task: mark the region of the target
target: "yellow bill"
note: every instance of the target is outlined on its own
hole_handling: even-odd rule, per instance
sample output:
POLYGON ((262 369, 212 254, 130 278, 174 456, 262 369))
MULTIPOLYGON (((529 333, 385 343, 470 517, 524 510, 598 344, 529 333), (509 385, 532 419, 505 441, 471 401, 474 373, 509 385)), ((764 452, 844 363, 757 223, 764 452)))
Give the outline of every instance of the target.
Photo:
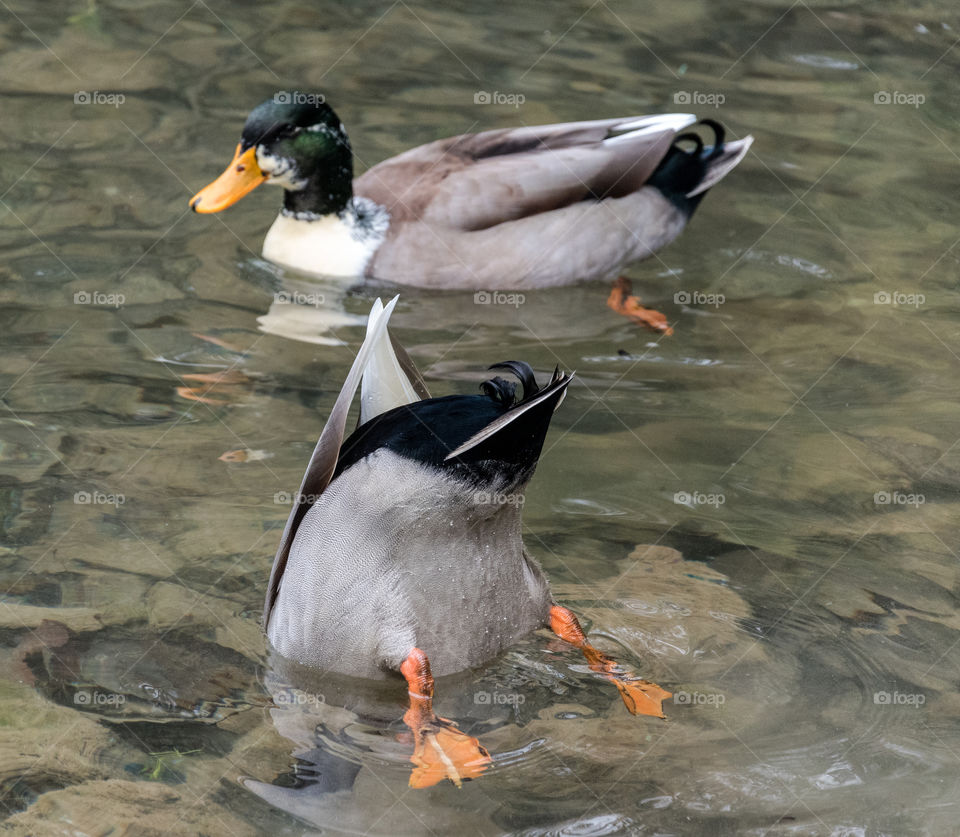
POLYGON ((232 205, 266 180, 270 176, 263 173, 257 163, 255 146, 243 151, 238 143, 233 160, 219 177, 195 195, 190 201, 190 208, 199 213, 216 213, 232 205))

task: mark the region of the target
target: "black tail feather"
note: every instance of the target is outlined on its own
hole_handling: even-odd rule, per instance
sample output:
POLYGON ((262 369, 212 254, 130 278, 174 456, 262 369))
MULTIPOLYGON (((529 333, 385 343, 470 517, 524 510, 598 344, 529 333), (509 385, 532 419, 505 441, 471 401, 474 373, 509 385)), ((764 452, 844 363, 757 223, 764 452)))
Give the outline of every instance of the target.
POLYGON ((672 204, 689 217, 693 214, 707 188, 701 185, 706 181, 719 180, 727 171, 711 173, 711 168, 721 164, 727 149, 725 142, 726 130, 720 123, 707 117, 696 124, 708 129, 713 133, 713 144, 707 146, 700 134, 692 131, 677 136, 657 169, 646 183, 659 189, 672 204), (694 149, 684 149, 680 143, 695 142, 694 149))
POLYGON ((528 363, 521 361, 510 360, 501 362, 492 365, 487 369, 506 369, 512 372, 522 384, 522 400, 525 400, 536 394, 539 390, 532 367, 528 363))

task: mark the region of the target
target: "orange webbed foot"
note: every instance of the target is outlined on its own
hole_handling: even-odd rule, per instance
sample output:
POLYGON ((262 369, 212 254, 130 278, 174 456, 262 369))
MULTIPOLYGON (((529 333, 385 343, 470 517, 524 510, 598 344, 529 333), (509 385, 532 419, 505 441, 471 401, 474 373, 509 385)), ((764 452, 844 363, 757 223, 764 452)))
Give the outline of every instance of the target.
POLYGON ((434 683, 426 653, 414 647, 400 668, 407 681, 411 705, 404 716, 404 721, 413 732, 414 750, 410 760, 415 766, 408 781, 411 788, 427 788, 448 779, 460 788, 463 781, 478 778, 492 762, 489 752, 474 738, 461 731, 454 722, 436 715, 432 708, 434 683))
POLYGON ((592 670, 602 673, 616 685, 625 706, 633 715, 644 715, 665 718, 661 703, 673 694, 652 682, 641 678, 609 656, 585 643, 582 650, 592 670))
POLYGON ((638 677, 627 667, 620 664, 611 657, 589 644, 575 615, 567 608, 554 605, 550 612, 551 629, 561 638, 580 648, 592 670, 603 675, 616 686, 624 704, 631 714, 665 718, 661 702, 673 695, 654 683, 638 677))
POLYGON ((662 706, 663 701, 671 697, 672 693, 663 689, 655 683, 639 678, 623 679, 611 678, 619 690, 623 703, 631 714, 652 716, 664 719, 666 718, 662 706))
POLYGON ((649 328, 669 336, 673 334, 673 329, 669 326, 665 315, 653 309, 646 308, 641 305, 639 297, 632 295, 632 283, 627 277, 619 277, 616 281, 607 300, 607 304, 613 311, 649 328))
POLYGON ((414 752, 410 759, 415 766, 408 781, 411 788, 427 788, 446 780, 461 788, 463 781, 477 778, 493 763, 490 754, 477 739, 462 732, 454 722, 435 715, 431 710, 412 706, 403 718, 414 734, 414 752))

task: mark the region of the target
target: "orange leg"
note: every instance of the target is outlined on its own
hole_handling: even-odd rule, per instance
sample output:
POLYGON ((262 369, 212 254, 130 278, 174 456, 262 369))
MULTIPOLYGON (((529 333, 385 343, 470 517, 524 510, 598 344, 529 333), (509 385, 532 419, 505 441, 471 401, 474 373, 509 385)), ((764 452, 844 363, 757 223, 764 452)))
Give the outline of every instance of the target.
POLYGON ((627 709, 633 714, 651 715, 665 719, 662 707, 662 701, 671 697, 671 693, 651 682, 638 677, 610 657, 589 644, 574 613, 565 607, 555 605, 550 608, 550 627, 560 638, 578 647, 584 655, 591 669, 603 675, 615 684, 627 709))
POLYGON ((632 295, 632 284, 629 278, 619 277, 616 281, 607 300, 607 304, 612 310, 629 318, 655 331, 661 332, 668 336, 673 335, 673 329, 668 325, 665 315, 655 310, 644 308, 640 303, 639 297, 632 295))
POLYGON ((409 781, 410 787, 421 788, 429 787, 448 779, 460 788, 463 780, 475 779, 493 762, 488 752, 476 739, 460 731, 454 722, 435 715, 432 708, 434 682, 426 653, 414 647, 401 666, 401 672, 407 681, 410 705, 403 719, 413 733, 415 750, 410 760, 415 766, 409 781))

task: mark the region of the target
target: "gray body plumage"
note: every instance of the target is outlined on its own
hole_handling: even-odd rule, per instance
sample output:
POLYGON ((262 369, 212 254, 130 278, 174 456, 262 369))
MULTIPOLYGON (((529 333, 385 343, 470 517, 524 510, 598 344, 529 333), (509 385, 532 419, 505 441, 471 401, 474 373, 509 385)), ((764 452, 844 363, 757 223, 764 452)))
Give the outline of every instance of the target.
POLYGON ((294 537, 281 584, 267 624, 267 635, 279 654, 309 666, 369 678, 379 678, 398 668, 414 646, 427 650, 434 675, 449 674, 485 662, 524 635, 546 624, 551 601, 548 584, 537 562, 524 552, 517 494, 498 504, 495 486, 479 489, 435 468, 382 449, 351 466, 333 480, 303 518, 294 537))
MULTIPOLYGON (((585 279, 614 279, 626 263, 643 259, 675 240, 689 221, 689 210, 683 212, 649 181, 682 130, 697 121, 692 114, 663 114, 495 130, 443 139, 410 150, 374 166, 354 181, 354 192, 385 208, 391 218, 387 234, 365 270, 367 276, 423 287, 444 288, 534 289, 565 285, 585 279)), ((721 153, 709 161, 704 178, 689 195, 697 195, 718 182, 742 160, 753 140, 749 137, 726 143, 721 153)))
POLYGON ((584 278, 610 281, 618 276, 625 263, 644 259, 673 241, 683 231, 689 219, 653 187, 647 186, 626 196, 598 201, 583 201, 532 216, 510 220, 488 228, 449 234, 437 225, 411 224, 403 228, 403 235, 388 238, 374 256, 368 275, 389 277, 392 281, 423 287, 443 288, 455 287, 466 272, 474 286, 497 290, 528 290, 569 284, 584 278))

